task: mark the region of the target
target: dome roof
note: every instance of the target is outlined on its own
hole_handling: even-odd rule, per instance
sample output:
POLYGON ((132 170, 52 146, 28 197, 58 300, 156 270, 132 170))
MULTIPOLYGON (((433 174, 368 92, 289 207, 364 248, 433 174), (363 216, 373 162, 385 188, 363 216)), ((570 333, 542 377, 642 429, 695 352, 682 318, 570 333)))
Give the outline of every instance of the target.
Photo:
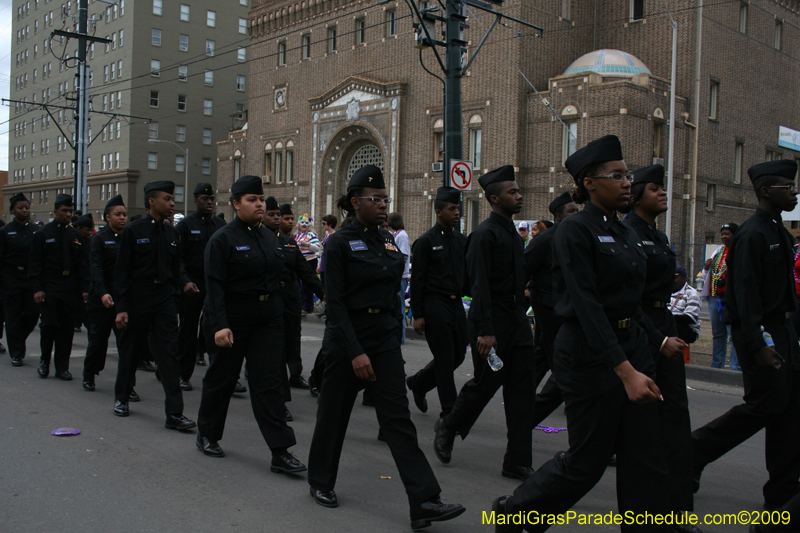
POLYGON ((651 72, 645 64, 638 58, 628 53, 618 50, 606 49, 591 52, 584 55, 571 64, 569 68, 563 74, 568 75, 585 72, 591 72, 599 74, 605 77, 632 77, 638 74, 651 74, 651 72))

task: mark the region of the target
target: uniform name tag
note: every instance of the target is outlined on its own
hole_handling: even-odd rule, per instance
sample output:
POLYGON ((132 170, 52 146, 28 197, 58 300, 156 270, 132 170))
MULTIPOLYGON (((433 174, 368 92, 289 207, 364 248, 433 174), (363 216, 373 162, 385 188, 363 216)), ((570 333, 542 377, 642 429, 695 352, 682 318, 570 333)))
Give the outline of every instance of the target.
POLYGON ((349 241, 349 245, 350 245, 352 251, 364 251, 368 250, 368 248, 366 244, 365 244, 363 240, 356 240, 354 241, 349 241))
POLYGON ((144 238, 142 239, 137 239, 137 244, 145 244, 150 242, 149 239, 150 238, 144 238))
POLYGON ((16 235, 17 233, 16 231, 12 232, 10 231, 6 234, 11 235, 16 235))
POLYGON ((642 241, 642 245, 643 244, 647 246, 653 246, 654 244, 654 242, 652 241, 642 241))
POLYGON ((244 246, 237 246, 236 249, 237 251, 241 251, 250 250, 250 246, 246 245, 244 246))
POLYGON ((50 238, 52 239, 46 239, 45 243, 54 243, 56 242, 55 238, 50 238))
POLYGON ((432 247, 432 250, 443 250, 443 246, 439 245, 441 246, 436 246, 432 247))
POLYGON ((780 246, 780 244, 774 244, 770 245, 770 250, 778 249, 780 246))
POLYGON ((603 243, 614 243, 615 241, 613 237, 609 236, 598 236, 599 241, 603 243))
POLYGON ((116 244, 116 241, 112 241, 114 240, 110 241, 105 241, 104 240, 105 244, 109 244, 110 245, 116 244))
POLYGON ((191 230, 191 234, 200 234, 202 233, 201 230, 191 230))

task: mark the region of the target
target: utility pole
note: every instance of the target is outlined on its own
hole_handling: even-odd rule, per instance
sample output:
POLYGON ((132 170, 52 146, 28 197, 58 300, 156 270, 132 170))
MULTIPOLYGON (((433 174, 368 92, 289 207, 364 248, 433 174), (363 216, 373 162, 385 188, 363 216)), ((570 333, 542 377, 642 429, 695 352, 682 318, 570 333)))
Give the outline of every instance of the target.
POLYGON ((89 121, 88 98, 88 67, 86 63, 88 20, 88 0, 79 0, 78 17, 78 39, 77 58, 78 62, 77 83, 76 130, 75 158, 74 165, 74 205, 85 214, 87 207, 84 191, 87 183, 88 159, 88 125, 89 121))

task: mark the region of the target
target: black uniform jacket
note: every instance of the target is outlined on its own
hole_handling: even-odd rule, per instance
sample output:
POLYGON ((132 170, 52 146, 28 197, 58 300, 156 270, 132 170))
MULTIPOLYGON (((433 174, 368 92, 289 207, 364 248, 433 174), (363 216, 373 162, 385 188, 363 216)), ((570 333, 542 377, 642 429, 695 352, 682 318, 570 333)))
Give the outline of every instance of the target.
POLYGON ((113 284, 114 272, 121 238, 121 234, 115 232, 107 225, 103 230, 95 234, 90 241, 90 274, 91 279, 88 302, 92 306, 102 306, 101 297, 106 294, 113 294, 113 284))
POLYGON ((463 295, 465 265, 464 265, 466 237, 457 230, 444 227, 437 223, 415 241, 412 251, 411 290, 412 314, 414 318, 425 318, 425 299, 430 295, 438 295, 460 301, 463 295))
POLYGON ((538 234, 533 238, 524 251, 525 271, 525 278, 530 281, 531 300, 535 301, 540 306, 552 310, 556 304, 553 292, 553 277, 552 273, 553 257, 553 244, 556 225, 538 234))
POLYGON ((322 282, 313 270, 303 255, 294 239, 290 236, 278 235, 279 247, 282 251, 284 256, 284 269, 281 276, 281 293, 285 300, 290 299, 299 301, 301 296, 299 286, 297 283, 298 278, 306 285, 310 287, 318 298, 324 298, 324 294, 322 282))
POLYGON ((82 237, 79 231, 70 225, 63 227, 53 221, 43 226, 41 230, 34 234, 30 253, 29 274, 32 291, 37 292, 44 291, 47 297, 60 297, 71 298, 88 291, 89 279, 89 268, 82 237))
POLYGON ((0 289, 3 295, 16 294, 30 290, 31 286, 28 275, 30 252, 37 226, 31 223, 20 224, 13 220, 0 229, 0 289))
POLYGON ((190 281, 202 285, 204 281, 204 252, 209 239, 216 231, 225 226, 225 221, 214 215, 203 217, 196 212, 182 219, 175 227, 180 238, 183 266, 188 279, 184 278, 182 281, 184 285, 190 281))

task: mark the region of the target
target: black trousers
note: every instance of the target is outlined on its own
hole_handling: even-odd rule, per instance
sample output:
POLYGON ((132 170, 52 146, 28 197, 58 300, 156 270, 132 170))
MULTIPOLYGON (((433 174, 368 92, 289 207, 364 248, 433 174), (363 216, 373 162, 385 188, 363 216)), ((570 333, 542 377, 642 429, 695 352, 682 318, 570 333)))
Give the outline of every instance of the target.
MULTIPOLYGON (((177 356, 177 339, 179 331, 177 316, 177 297, 170 297, 151 304, 133 301, 130 308, 128 325, 121 331, 118 344, 119 360, 115 389, 115 399, 127 404, 140 354, 149 353, 148 343, 158 368, 161 383, 165 393, 165 411, 167 415, 180 416, 183 412, 183 400, 179 382, 180 376, 179 364, 177 356)), ((138 299, 144 300, 147 295, 142 293, 138 299)))
POLYGON ((473 339, 472 354, 475 371, 475 377, 464 384, 449 415, 444 418, 445 427, 450 430, 457 431, 464 440, 483 410, 502 385, 508 438, 507 448, 504 458, 504 463, 509 465, 532 466, 532 419, 535 390, 533 383, 533 346, 511 346, 496 354, 505 362, 503 368, 495 372, 479 354, 477 348, 477 340, 473 339))
POLYGON ((179 314, 180 318, 178 341, 178 358, 180 366, 180 377, 187 381, 192 377, 197 359, 198 347, 198 329, 205 296, 205 287, 201 284, 196 284, 200 290, 199 294, 190 295, 182 294, 180 298, 179 314))
POLYGON ((281 375, 283 341, 282 332, 282 305, 277 297, 265 302, 247 302, 241 305, 250 310, 250 319, 239 323, 233 314, 229 313, 229 321, 235 342, 231 348, 217 348, 217 352, 210 360, 210 364, 203 379, 203 387, 198 418, 198 430, 200 435, 214 441, 222 440, 229 403, 244 360, 246 361, 252 409, 262 435, 271 450, 288 448, 296 444, 294 432, 283 419, 285 408, 281 375))
MULTIPOLYGON (((534 387, 537 387, 548 371, 553 369, 553 358, 555 338, 560 328, 561 323, 552 310, 543 307, 537 303, 534 307, 536 319, 534 361, 535 365, 535 378, 534 387)), ((562 393, 552 373, 540 392, 536 394, 533 412, 533 427, 539 425, 563 403, 562 393)))
POLYGON ((699 476, 705 466, 719 458, 761 430, 765 429, 765 455, 769 479, 763 488, 764 502, 774 506, 781 506, 790 500, 800 489, 800 448, 797 444, 800 440, 800 372, 797 368, 800 353, 794 328, 789 320, 764 323, 763 327, 772 335, 777 350, 787 362, 777 371, 757 364, 754 353, 747 353, 742 342, 744 333, 734 326, 732 335, 743 371, 744 391, 744 403, 734 407, 726 413, 692 433, 692 461, 695 475, 699 476))
POLYGON ((418 445, 416 429, 410 418, 403 361, 398 336, 377 346, 364 341, 364 330, 385 331, 397 331, 399 324, 394 313, 385 312, 375 315, 359 315, 356 332, 371 362, 377 381, 369 382, 356 378, 351 361, 344 349, 335 345, 331 329, 326 329, 323 345, 331 347, 325 357, 325 367, 318 404, 317 419, 308 460, 308 478, 310 486, 318 490, 331 491, 335 486, 341 453, 352 409, 358 392, 366 387, 371 391, 380 428, 387 441, 412 508, 439 495, 441 490, 429 463, 418 445))
POLYGON ((283 317, 284 329, 284 346, 286 362, 291 376, 300 376, 303 369, 301 354, 302 318, 300 312, 300 305, 299 301, 287 301, 285 305, 288 307, 291 306, 291 310, 285 309, 283 317))
POLYGON ((120 332, 116 326, 116 311, 115 307, 108 308, 93 305, 87 307, 87 311, 89 318, 89 333, 83 373, 84 377, 90 377, 95 375, 99 375, 100 371, 104 369, 108 348, 109 338, 113 330, 119 349, 120 339, 120 332))
MULTIPOLYGON (((298 278, 297 282, 299 285, 301 292, 301 297, 302 309, 308 313, 312 312, 314 308, 314 293, 312 287, 305 284, 300 280, 298 278)), ((318 263, 318 259, 315 258, 308 261, 308 265, 311 269, 315 273, 318 263)))
MULTIPOLYGON (((658 419, 658 406, 654 403, 638 405, 629 401, 622 383, 598 395, 581 395, 564 393, 569 431, 569 449, 564 456, 547 462, 515 490, 507 505, 507 511, 513 513, 534 511, 561 514, 573 507, 600 480, 613 453, 617 453, 617 499, 620 513, 631 511, 638 513, 664 513, 669 511, 666 463, 658 419)), ((670 526, 659 527, 654 525, 630 526, 621 525, 623 532, 640 532, 671 531, 670 526)), ((526 525, 525 530, 538 532, 548 530, 548 525, 526 525)))
POLYGON ((458 394, 454 381, 454 370, 464 362, 468 338, 466 316, 461 299, 455 299, 429 294, 426 301, 426 328, 425 337, 434 359, 411 378, 409 383, 412 390, 426 392, 437 387, 441 408, 441 416, 445 416, 451 412, 458 394))
POLYGON ((26 341, 37 325, 41 307, 33 301, 33 291, 25 291, 20 293, 5 295, 3 301, 4 314, 7 318, 5 321, 9 356, 13 359, 24 359, 26 352, 26 341))
POLYGON ((75 315, 77 307, 77 295, 72 297, 66 297, 46 296, 45 300, 41 305, 41 312, 42 324, 40 330, 41 359, 46 362, 50 362, 54 346, 55 348, 54 361, 56 372, 68 371, 75 325, 75 315))

